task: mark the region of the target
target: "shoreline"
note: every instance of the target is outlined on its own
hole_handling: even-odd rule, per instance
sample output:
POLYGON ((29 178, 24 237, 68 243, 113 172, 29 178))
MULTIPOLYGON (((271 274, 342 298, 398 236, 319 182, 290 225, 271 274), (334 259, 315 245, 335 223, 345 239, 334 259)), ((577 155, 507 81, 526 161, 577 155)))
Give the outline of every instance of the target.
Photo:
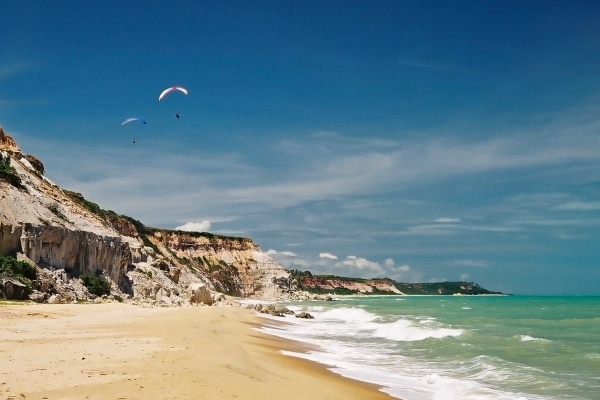
POLYGON ((187 399, 274 399, 299 400, 319 398, 326 399, 394 399, 380 390, 378 386, 344 377, 331 371, 324 365, 300 358, 283 355, 281 351, 302 352, 306 347, 299 343, 263 333, 253 329, 263 325, 260 317, 241 307, 233 306, 171 308, 147 308, 119 303, 101 304, 60 304, 0 305, 0 350, 4 365, 0 373, 0 393, 8 399, 146 399, 150 398, 187 399))

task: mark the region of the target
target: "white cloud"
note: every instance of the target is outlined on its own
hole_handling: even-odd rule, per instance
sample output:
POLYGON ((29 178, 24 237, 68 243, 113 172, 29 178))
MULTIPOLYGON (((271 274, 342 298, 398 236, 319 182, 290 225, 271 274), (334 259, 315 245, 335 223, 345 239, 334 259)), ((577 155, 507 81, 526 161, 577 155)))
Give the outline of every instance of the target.
POLYGON ((277 251, 273 249, 271 249, 267 251, 266 254, 271 256, 276 255, 282 255, 288 257, 298 257, 298 255, 296 253, 288 251, 277 251))
POLYGON ((177 230, 195 232, 207 232, 209 231, 211 227, 211 223, 208 221, 203 221, 199 223, 193 222, 184 223, 186 224, 178 226, 174 229, 177 230))
POLYGON ((466 274, 461 274, 460 279, 462 281, 469 281, 469 274, 465 273, 466 274))
MULTIPOLYGON (((428 136, 425 140, 398 142, 386 147, 380 145, 381 140, 357 140, 340 135, 314 136, 311 141, 300 143, 286 142, 288 147, 293 147, 296 152, 304 151, 302 163, 293 167, 301 167, 285 181, 269 181, 262 184, 236 188, 230 193, 237 198, 260 199, 282 205, 288 205, 336 196, 385 190, 395 184, 431 181, 433 176, 437 180, 444 180, 468 174, 493 172, 500 170, 533 168, 543 166, 557 166, 575 161, 591 161, 600 159, 600 142, 594 139, 595 126, 580 126, 577 134, 564 135, 567 125, 566 118, 533 131, 494 135, 492 131, 488 139, 477 141, 463 141, 451 136, 428 136)), ((448 221, 442 220, 438 222, 457 222, 454 218, 448 221)))
POLYGON ((562 204, 555 207, 556 210, 573 211, 591 211, 600 210, 600 202, 596 201, 587 202, 581 201, 574 201, 568 203, 562 204))
POLYGON ((323 252, 325 253, 320 253, 319 256, 321 258, 325 258, 334 260, 337 259, 337 256, 329 253, 323 252))
POLYGON ((463 221, 459 218, 443 217, 437 219, 433 222, 440 223, 459 223, 463 221))
POLYGON ((421 280, 421 274, 418 272, 413 270, 409 265, 405 264, 400 265, 396 265, 394 260, 391 258, 389 258, 384 261, 384 271, 378 274, 380 276, 384 276, 395 280, 400 282, 411 281, 416 282, 421 280))
POLYGON ((405 272, 409 272, 411 270, 410 266, 409 266, 405 264, 395 269, 399 270, 397 271, 405 272))
POLYGON ((382 267, 376 262, 370 261, 364 258, 352 256, 349 256, 343 263, 343 264, 367 273, 379 273, 383 272, 382 267))
POLYGON ((434 236, 454 234, 457 232, 456 226, 449 224, 421 224, 423 225, 418 225, 407 227, 403 232, 399 232, 398 234, 411 236, 416 235, 429 235, 434 236))
POLYGON ((400 272, 408 272, 411 270, 409 266, 405 264, 400 266, 396 266, 394 260, 391 258, 387 258, 384 262, 384 267, 391 273, 395 275, 395 273, 400 272))

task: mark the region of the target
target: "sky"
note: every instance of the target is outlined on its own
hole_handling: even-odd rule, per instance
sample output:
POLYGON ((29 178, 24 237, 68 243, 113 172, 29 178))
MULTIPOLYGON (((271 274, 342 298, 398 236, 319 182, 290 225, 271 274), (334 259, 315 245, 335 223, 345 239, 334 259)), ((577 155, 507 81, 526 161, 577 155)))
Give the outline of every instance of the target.
POLYGON ((105 208, 137 219, 149 226, 249 237, 286 268, 353 277, 388 277, 402 282, 473 281, 490 290, 529 295, 600 295, 600 8, 595 1, 288 1, 29 1, 0 3, 0 124, 24 152, 43 160, 47 177, 63 188, 76 191, 105 208), (175 91, 159 102, 160 91, 175 84, 188 88, 188 95, 175 91), (144 118, 148 123, 120 124, 128 117, 144 118))

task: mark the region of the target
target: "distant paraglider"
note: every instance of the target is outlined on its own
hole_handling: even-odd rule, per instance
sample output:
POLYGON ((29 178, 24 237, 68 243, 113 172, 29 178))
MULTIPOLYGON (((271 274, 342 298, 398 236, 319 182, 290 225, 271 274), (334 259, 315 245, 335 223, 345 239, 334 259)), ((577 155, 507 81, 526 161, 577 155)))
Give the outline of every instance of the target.
POLYGON ((138 121, 143 124, 146 124, 146 121, 144 119, 138 118, 128 118, 122 122, 121 126, 123 126, 134 121, 138 121))
POLYGON ((158 100, 160 101, 168 94, 174 91, 179 91, 185 94, 186 95, 188 95, 188 90, 183 87, 179 86, 173 86, 164 90, 159 96, 158 100))
MULTIPOLYGON (((144 119, 140 118, 128 118, 124 120, 121 125, 122 127, 132 122, 136 121, 143 124, 146 124, 146 122, 144 119)), ((135 144, 137 139, 133 138, 132 141, 133 144, 135 144)))
MULTIPOLYGON (((159 102, 163 100, 169 93, 173 92, 178 91, 184 94, 184 95, 188 95, 188 90, 181 86, 172 86, 167 88, 161 92, 158 98, 159 102)), ((132 117, 133 118, 128 118, 124 120, 121 124, 122 127, 128 124, 136 121, 142 124, 147 124, 146 120, 142 118, 132 117)), ((180 119, 180 114, 178 111, 175 115, 176 119, 180 119)), ((136 144, 136 139, 132 137, 132 144, 136 144)))
MULTIPOLYGON (((158 98, 159 102, 167 95, 172 92, 176 91, 180 91, 186 95, 188 95, 188 91, 186 88, 179 86, 172 86, 162 91, 158 98)), ((177 113, 175 115, 176 119, 180 119, 180 115, 181 114, 177 113)))

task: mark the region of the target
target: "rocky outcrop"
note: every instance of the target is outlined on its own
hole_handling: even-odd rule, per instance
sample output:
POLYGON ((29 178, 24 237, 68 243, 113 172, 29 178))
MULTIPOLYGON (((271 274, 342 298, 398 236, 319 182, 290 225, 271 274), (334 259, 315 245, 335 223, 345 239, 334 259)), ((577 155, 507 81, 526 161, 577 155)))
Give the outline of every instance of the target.
POLYGON ((22 283, 16 279, 6 276, 0 275, 0 296, 5 299, 12 300, 22 300, 27 299, 28 295, 28 290, 25 284, 22 283))
POLYGON ((296 318, 307 319, 314 319, 314 318, 310 313, 306 312, 298 312, 300 313, 296 313, 295 316, 296 318))
POLYGON ((45 170, 43 163, 36 157, 32 155, 26 155, 25 157, 27 161, 28 161, 35 171, 42 175, 44 174, 45 170))
POLYGON ((11 150, 18 150, 18 148, 15 142, 12 137, 6 134, 1 126, 0 127, 0 149, 11 150))
POLYGON ((210 293, 206 285, 201 283, 195 283, 190 285, 189 289, 191 294, 190 298, 190 302, 196 304, 201 304, 212 305, 212 298, 210 293))
POLYGON ((268 314, 272 316, 284 317, 286 315, 293 315, 295 313, 282 304, 278 303, 271 303, 265 304, 259 303, 257 304, 247 304, 246 307, 247 309, 251 309, 263 314, 268 314))

